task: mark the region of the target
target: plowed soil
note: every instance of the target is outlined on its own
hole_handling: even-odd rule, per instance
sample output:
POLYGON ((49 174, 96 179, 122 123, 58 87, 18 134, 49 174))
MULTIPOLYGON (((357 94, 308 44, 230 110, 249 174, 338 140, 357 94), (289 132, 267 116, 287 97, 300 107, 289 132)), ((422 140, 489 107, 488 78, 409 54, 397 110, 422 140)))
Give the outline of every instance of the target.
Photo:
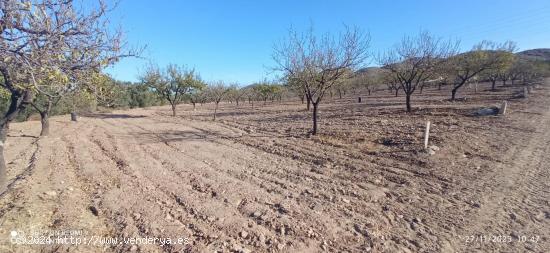
POLYGON ((81 117, 78 122, 70 122, 67 116, 52 117, 51 136, 39 139, 40 124, 36 121, 12 124, 6 147, 10 188, 0 199, 0 252, 375 252, 549 252, 550 245, 550 89, 543 84, 525 98, 520 98, 522 87, 500 87, 498 92, 487 91, 488 86, 480 86, 479 93, 467 88, 461 95, 466 98, 456 102, 447 101, 449 91, 431 88, 413 98, 414 113, 404 112, 403 96, 395 97, 386 91, 379 91, 357 103, 357 95, 348 94, 341 99, 327 97, 320 110, 320 135, 308 136, 311 118, 301 103, 296 101, 222 104, 216 121, 212 120, 213 105, 179 106, 179 116, 171 118, 168 106, 101 113, 81 117), (104 239, 91 243, 15 244, 12 238, 37 231, 80 231, 79 237, 104 239), (476 117, 470 114, 478 108, 496 105, 508 99, 509 107, 507 115, 476 117), (185 238, 183 244, 139 243, 120 243, 129 238, 185 238), (432 122, 430 145, 438 146, 433 155, 423 150, 423 131, 427 120, 432 122), (107 243, 109 239, 118 239, 117 243, 107 243))

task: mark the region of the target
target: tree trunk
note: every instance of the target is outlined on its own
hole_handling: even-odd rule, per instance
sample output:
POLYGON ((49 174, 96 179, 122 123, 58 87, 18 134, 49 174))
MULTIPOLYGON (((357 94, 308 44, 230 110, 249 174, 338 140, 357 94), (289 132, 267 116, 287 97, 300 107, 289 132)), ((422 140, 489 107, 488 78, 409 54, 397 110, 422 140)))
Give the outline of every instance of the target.
POLYGON ((175 117, 176 115, 176 104, 175 103, 171 105, 172 113, 172 117, 175 117))
POLYGON ((339 99, 342 99, 342 92, 339 88, 338 90, 339 95, 339 99))
POLYGON ((0 193, 2 193, 6 190, 7 184, 7 168, 4 155, 4 146, 6 142, 7 137, 7 133, 9 129, 9 123, 7 122, 1 126, 0 127, 0 180, 0 193))
POLYGON ((423 92, 423 90, 424 86, 422 84, 420 87, 420 94, 424 93, 423 92))
POLYGON ((301 103, 302 104, 304 104, 304 95, 302 95, 301 97, 300 95, 301 103))
POLYGON ((215 105, 215 109, 213 118, 214 122, 216 120, 216 116, 219 102, 216 102, 215 105))
POLYGON ((236 99, 236 105, 238 108, 239 104, 239 99, 236 99))
POLYGON ((467 80, 462 80, 460 83, 456 84, 455 85, 453 89, 452 88, 452 92, 451 101, 455 101, 456 97, 456 95, 459 89, 465 84, 467 80))
POLYGON ((51 99, 48 99, 48 101, 45 110, 40 112, 41 120, 41 131, 40 136, 48 136, 49 134, 49 125, 50 127, 49 117, 52 105, 52 103, 51 99))
POLYGON ((312 103, 313 105, 313 126, 312 135, 316 135, 318 130, 318 108, 319 102, 315 102, 317 103, 312 103))
POLYGON ((311 100, 308 98, 307 97, 307 102, 306 107, 307 111, 310 111, 311 104, 311 100))
POLYGON ((505 86, 506 86, 506 80, 502 80, 502 85, 505 86))
POLYGON ((193 111, 197 110, 196 109, 196 102, 192 102, 193 107, 193 111))
POLYGON ((407 93, 406 94, 406 106, 407 112, 411 113, 410 112, 412 111, 411 104, 411 94, 407 93))
POLYGON ((71 122, 72 121, 76 122, 77 120, 76 103, 76 97, 77 96, 73 95, 71 100, 72 104, 72 110, 70 114, 71 118, 71 122))
POLYGON ((368 89, 368 94, 370 97, 371 93, 371 89, 368 89))
POLYGON ((32 101, 32 93, 29 91, 24 91, 22 94, 14 90, 11 95, 10 105, 7 111, 0 120, 0 193, 2 193, 6 190, 7 184, 7 168, 5 160, 4 153, 5 145, 9 128, 9 123, 15 119, 21 110, 24 110, 28 104, 32 101))
POLYGON ((41 129, 40 136, 48 136, 49 134, 49 125, 50 127, 49 120, 49 113, 47 112, 42 112, 44 113, 40 113, 41 119, 41 129))
POLYGON ((492 84, 492 88, 491 89, 492 91, 496 91, 496 80, 491 80, 492 84))
POLYGON ((456 87, 452 89, 452 92, 451 101, 455 101, 456 97, 456 94, 458 90, 458 87, 456 87))
POLYGON ((399 89, 395 89, 395 97, 398 97, 398 93, 399 89))

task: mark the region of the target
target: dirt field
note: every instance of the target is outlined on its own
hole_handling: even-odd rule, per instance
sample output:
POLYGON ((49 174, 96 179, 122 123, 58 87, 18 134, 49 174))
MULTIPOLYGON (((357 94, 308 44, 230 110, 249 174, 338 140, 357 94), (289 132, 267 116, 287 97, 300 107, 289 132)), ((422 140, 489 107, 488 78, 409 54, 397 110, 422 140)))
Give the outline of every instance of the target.
POLYGON ((39 122, 12 123, 7 145, 8 174, 14 181, 9 191, 0 198, 0 252, 321 252, 549 252, 550 246, 550 88, 543 84, 526 99, 517 98, 520 87, 499 88, 497 92, 465 90, 461 95, 467 99, 454 103, 447 101, 450 91, 427 90, 413 98, 414 114, 404 113, 403 96, 396 98, 385 90, 363 98, 364 103, 355 103, 356 96, 327 100, 320 110, 320 136, 308 137, 310 116, 299 102, 256 102, 253 109, 248 103, 222 105, 217 122, 212 122, 212 105, 197 106, 197 112, 186 105, 179 106, 180 117, 170 117, 168 107, 129 110, 83 117, 75 124, 65 116, 52 118, 52 136, 38 140, 39 122), (15 245, 9 238, 34 231, 70 231, 80 231, 77 237, 93 240, 77 245, 15 245), (509 101, 509 113, 504 116, 471 117, 471 112, 476 108, 498 104, 505 99, 509 101), (120 243, 125 238, 184 238, 184 243, 167 245, 156 243, 120 243), (422 136, 426 120, 433 122, 431 144, 439 148, 432 156, 422 148, 422 136))

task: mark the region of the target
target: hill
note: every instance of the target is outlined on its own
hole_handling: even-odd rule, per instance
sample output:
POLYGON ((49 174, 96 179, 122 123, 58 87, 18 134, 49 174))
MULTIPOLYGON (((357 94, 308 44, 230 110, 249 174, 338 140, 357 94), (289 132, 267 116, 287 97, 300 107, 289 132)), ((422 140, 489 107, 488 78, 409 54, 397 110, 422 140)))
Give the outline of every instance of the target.
POLYGON ((545 61, 550 62, 550 48, 541 48, 539 49, 535 49, 527 50, 520 52, 517 53, 518 56, 527 59, 532 60, 545 61))

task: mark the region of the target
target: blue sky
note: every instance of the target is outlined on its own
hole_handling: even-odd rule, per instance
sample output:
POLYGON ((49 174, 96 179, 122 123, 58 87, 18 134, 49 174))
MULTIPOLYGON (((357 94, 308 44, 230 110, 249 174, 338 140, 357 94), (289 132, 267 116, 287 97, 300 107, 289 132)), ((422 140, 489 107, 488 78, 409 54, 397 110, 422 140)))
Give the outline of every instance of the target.
POLYGON ((173 63, 196 68, 205 80, 222 80, 246 85, 262 79, 271 77, 269 67, 273 66, 271 56, 274 43, 283 38, 291 26, 299 30, 307 29, 313 23, 316 32, 339 32, 345 24, 359 27, 372 35, 371 51, 375 53, 394 45, 405 34, 415 35, 421 30, 426 30, 437 36, 460 39, 463 49, 471 48, 473 44, 485 39, 500 42, 512 40, 518 43, 520 50, 550 47, 550 0, 515 0, 439 1, 435 0, 385 1, 299 1, 281 0, 263 1, 241 0, 237 1, 189 0, 171 1, 121 0, 116 10, 110 14, 113 24, 122 28, 130 45, 147 47, 143 55, 144 59, 125 59, 107 70, 116 79, 128 81, 136 81, 140 70, 150 61, 161 66, 173 63))

